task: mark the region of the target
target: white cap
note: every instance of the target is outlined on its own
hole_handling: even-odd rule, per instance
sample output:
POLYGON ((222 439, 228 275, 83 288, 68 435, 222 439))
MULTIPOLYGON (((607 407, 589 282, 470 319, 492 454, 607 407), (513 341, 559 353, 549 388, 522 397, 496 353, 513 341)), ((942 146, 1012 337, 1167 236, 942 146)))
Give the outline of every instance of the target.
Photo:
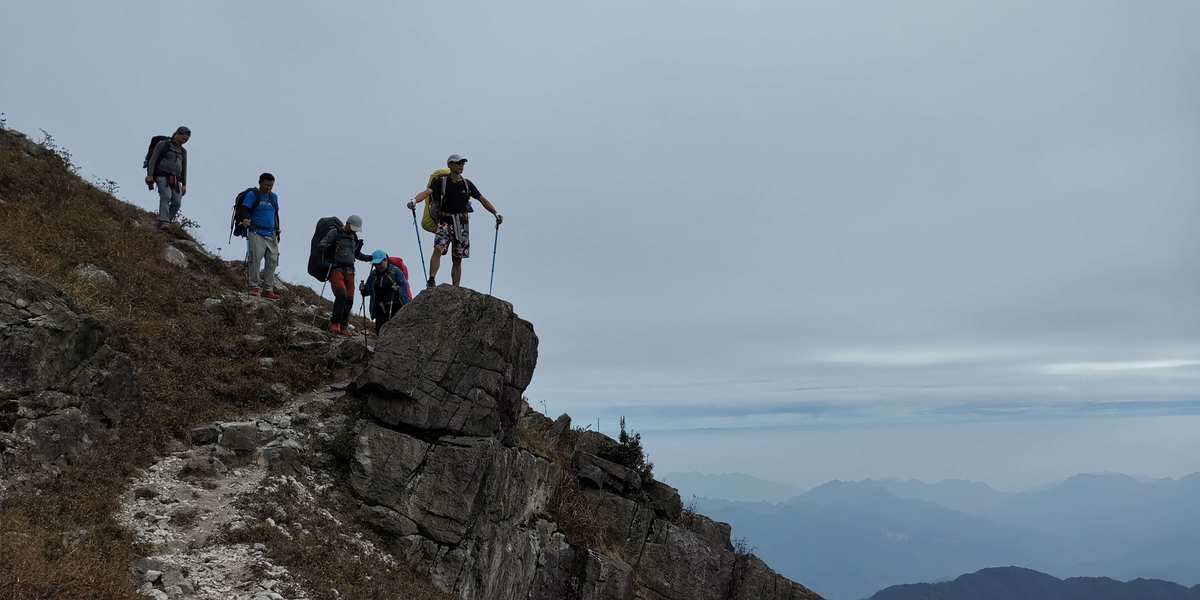
POLYGON ((447 164, 463 162, 463 163, 468 162, 466 158, 460 155, 456 154, 451 154, 447 159, 447 164))

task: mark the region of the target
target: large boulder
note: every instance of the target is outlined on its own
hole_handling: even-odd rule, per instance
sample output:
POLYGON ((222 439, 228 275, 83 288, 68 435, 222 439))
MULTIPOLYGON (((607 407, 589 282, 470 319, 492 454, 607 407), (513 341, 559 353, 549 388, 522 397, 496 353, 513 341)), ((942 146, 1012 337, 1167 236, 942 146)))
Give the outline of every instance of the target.
POLYGON ((777 575, 755 558, 737 552, 730 540, 730 527, 684 510, 676 489, 655 481, 644 481, 632 468, 601 457, 613 455, 619 443, 599 433, 572 429, 568 415, 551 422, 520 399, 536 364, 537 339, 530 324, 515 315, 510 304, 466 289, 443 286, 420 293, 384 330, 365 371, 350 390, 367 408, 352 429, 350 485, 359 502, 357 517, 383 535, 394 555, 429 575, 433 584, 462 600, 819 600, 818 596, 777 575))
POLYGON ((448 434, 495 437, 508 445, 513 445, 513 431, 522 407, 521 395, 530 382, 537 359, 537 338, 530 323, 518 317, 509 303, 463 288, 444 285, 425 291, 404 307, 384 330, 367 368, 356 383, 357 394, 365 399, 371 415, 388 425, 448 434))
POLYGON ((0 265, 0 384, 0 491, 19 478, 54 472, 77 459, 81 453, 143 410, 142 392, 135 380, 133 362, 123 350, 123 342, 93 317, 82 312, 68 297, 47 283, 10 266, 0 265))

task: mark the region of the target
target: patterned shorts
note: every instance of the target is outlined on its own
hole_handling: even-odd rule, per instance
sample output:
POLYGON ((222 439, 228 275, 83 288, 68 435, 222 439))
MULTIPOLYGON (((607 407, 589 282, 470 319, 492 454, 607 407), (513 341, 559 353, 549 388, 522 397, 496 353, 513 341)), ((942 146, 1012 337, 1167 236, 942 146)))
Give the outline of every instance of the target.
POLYGON ((448 223, 439 223, 435 236, 434 246, 452 247, 452 256, 455 258, 468 258, 470 248, 468 222, 464 219, 460 221, 458 229, 458 236, 455 232, 455 225, 448 223))

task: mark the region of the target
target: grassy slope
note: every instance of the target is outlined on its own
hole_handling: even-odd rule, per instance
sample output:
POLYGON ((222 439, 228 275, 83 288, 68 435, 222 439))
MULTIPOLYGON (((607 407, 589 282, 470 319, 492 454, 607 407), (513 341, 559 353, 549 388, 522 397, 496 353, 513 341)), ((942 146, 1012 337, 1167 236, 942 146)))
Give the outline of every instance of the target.
MULTIPOLYGON (((162 234, 147 226, 152 215, 100 191, 81 180, 59 154, 29 156, 13 133, 0 130, 0 247, 0 262, 14 265, 65 290, 83 310, 90 312, 127 340, 146 399, 146 415, 124 427, 120 438, 101 444, 55 482, 14 494, 0 509, 0 598, 137 598, 127 564, 136 542, 111 519, 127 479, 197 424, 270 408, 274 400, 263 392, 278 381, 295 390, 306 390, 331 377, 327 367, 319 358, 277 345, 273 369, 261 371, 251 352, 238 343, 243 332, 251 329, 247 316, 230 310, 217 319, 205 316, 204 299, 243 287, 243 276, 230 265, 214 259, 198 266, 213 277, 206 282, 160 260, 169 236, 185 236, 180 232, 162 234), (119 285, 99 286, 79 283, 70 274, 81 263, 92 263, 111 273, 119 285)), ((285 293, 285 302, 298 297, 319 301, 309 288, 295 287, 285 293)), ((361 568, 344 570, 344 577, 363 577, 361 568)))

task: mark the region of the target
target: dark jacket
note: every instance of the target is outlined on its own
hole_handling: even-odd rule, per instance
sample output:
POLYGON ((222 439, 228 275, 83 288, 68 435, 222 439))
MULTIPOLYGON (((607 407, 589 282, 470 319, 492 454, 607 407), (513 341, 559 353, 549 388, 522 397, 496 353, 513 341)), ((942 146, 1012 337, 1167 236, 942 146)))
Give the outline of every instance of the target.
POLYGON ((390 317, 388 309, 393 313, 408 302, 408 293, 409 285, 402 271, 394 265, 389 264, 388 268, 381 274, 373 267, 367 279, 363 295, 372 297, 371 306, 371 318, 377 320, 384 316, 390 317))
POLYGON ((323 253, 330 258, 333 268, 349 268, 353 269, 355 260, 370 262, 371 257, 362 253, 361 249, 364 243, 354 232, 347 232, 344 227, 331 230, 323 238, 319 245, 323 253))
POLYGON ((153 177, 169 175, 177 176, 178 181, 186 185, 187 179, 187 152, 184 147, 175 145, 171 139, 166 139, 159 142, 155 147, 148 161, 147 168, 147 175, 153 177))

